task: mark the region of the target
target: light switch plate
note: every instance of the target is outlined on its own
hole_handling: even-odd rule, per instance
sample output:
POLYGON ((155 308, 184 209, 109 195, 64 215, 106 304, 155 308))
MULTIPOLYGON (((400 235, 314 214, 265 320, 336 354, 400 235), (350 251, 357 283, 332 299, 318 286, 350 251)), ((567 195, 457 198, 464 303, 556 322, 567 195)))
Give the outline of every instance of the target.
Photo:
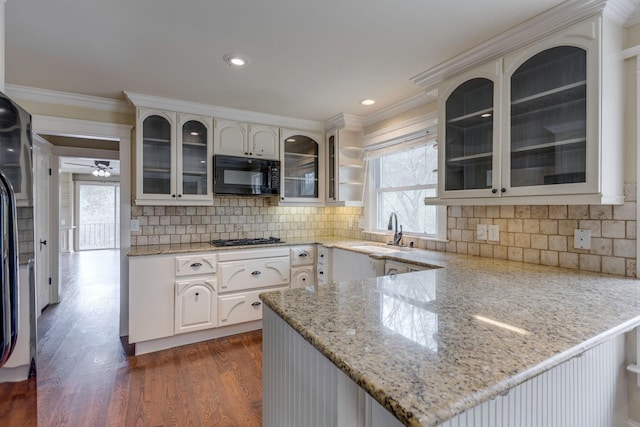
POLYGON ((495 224, 496 225, 489 225, 488 228, 488 241, 498 241, 500 240, 499 233, 499 225, 495 224))
POLYGON ((591 231, 586 229, 574 229, 574 248, 579 249, 590 249, 591 231))
POLYGON ((487 240, 487 233, 488 229, 487 224, 479 224, 478 223, 477 228, 476 240, 487 240))
POLYGON ((139 219, 131 219, 130 224, 130 231, 133 232, 139 232, 140 230, 140 224, 139 219))

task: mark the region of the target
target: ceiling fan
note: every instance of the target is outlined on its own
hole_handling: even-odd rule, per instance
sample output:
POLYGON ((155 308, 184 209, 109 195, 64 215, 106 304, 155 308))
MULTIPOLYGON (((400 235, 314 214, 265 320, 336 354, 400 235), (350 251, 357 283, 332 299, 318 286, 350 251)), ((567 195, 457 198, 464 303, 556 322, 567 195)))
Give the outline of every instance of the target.
POLYGON ((77 163, 73 163, 69 162, 68 164, 72 165, 88 167, 93 168, 92 175, 99 177, 107 177, 111 176, 110 170, 114 169, 110 165, 110 161, 102 160, 94 160, 94 165, 90 165, 77 163))

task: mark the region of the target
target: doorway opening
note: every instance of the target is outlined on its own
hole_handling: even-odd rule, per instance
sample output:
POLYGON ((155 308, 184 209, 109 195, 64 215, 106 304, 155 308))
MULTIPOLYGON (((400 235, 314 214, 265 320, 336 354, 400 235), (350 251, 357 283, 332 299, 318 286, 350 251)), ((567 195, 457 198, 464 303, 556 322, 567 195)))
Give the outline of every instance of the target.
POLYGON ((120 196, 119 182, 101 183, 81 181, 76 183, 77 215, 78 228, 77 239, 77 247, 79 251, 88 250, 116 249, 120 248, 120 208, 119 204, 120 196))

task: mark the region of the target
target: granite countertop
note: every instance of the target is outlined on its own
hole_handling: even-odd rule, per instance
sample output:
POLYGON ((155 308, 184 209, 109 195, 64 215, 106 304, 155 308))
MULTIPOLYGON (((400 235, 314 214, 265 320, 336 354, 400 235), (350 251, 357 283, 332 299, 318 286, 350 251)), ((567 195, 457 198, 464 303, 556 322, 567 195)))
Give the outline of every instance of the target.
MULTIPOLYGON (((640 324, 640 280, 463 255, 417 250, 384 255, 385 258, 446 267, 413 273, 261 294, 262 300, 315 347, 406 425, 434 426, 507 390, 603 342, 640 324)), ((335 247, 349 247, 337 243, 335 247)))

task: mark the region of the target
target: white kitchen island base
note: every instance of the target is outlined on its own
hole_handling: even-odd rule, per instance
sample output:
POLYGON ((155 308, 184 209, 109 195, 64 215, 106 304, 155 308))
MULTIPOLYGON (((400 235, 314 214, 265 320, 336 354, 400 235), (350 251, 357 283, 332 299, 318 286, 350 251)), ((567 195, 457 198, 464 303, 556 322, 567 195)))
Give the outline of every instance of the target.
MULTIPOLYGON (((624 333, 618 335, 557 366, 512 388, 508 393, 488 400, 440 424, 446 427, 558 426, 567 427, 623 427, 627 418, 627 407, 624 340, 624 333)), ((272 310, 265 306, 263 313, 263 425, 267 427, 308 426, 335 426, 364 427, 401 426, 401 422, 397 419, 308 342, 272 310)))

